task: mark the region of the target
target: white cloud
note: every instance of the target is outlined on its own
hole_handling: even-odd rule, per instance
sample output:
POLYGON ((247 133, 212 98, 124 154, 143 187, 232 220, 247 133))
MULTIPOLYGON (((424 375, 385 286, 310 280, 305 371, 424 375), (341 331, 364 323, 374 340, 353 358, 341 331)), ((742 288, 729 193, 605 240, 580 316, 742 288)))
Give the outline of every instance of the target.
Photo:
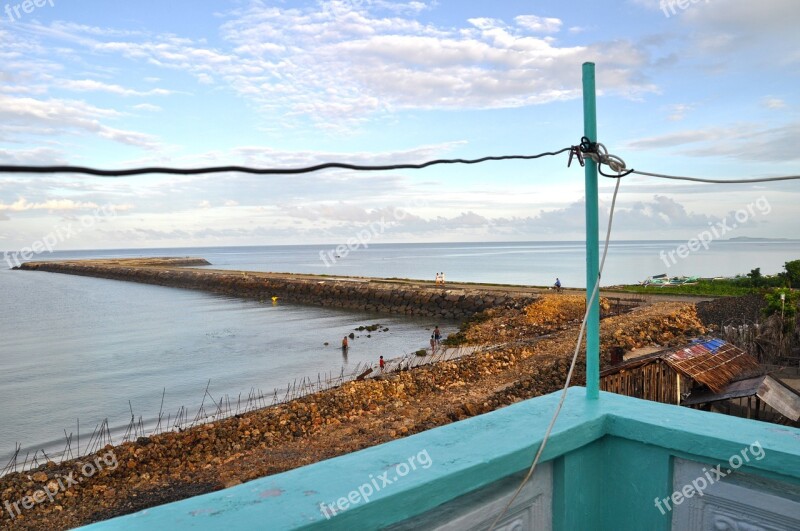
POLYGON ((56 149, 40 147, 36 148, 13 150, 4 149, 0 148, 0 159, 4 164, 25 165, 38 164, 36 165, 46 164, 50 165, 65 164, 67 160, 64 153, 56 149))
POLYGON ((670 106, 670 113, 668 117, 669 121, 680 121, 684 119, 687 112, 691 111, 695 108, 694 104, 677 103, 670 106))
POLYGON ((151 104, 144 103, 140 104, 134 106, 133 108, 137 110, 149 112, 161 112, 163 109, 159 106, 151 104))
POLYGON ((769 96, 762 99, 761 104, 765 107, 769 109, 783 109, 787 107, 786 102, 782 99, 774 97, 769 96))
POLYGON ((105 92, 121 96, 164 96, 172 94, 174 92, 164 89, 153 89, 146 91, 138 91, 131 89, 125 88, 119 85, 103 83, 95 80, 83 79, 85 80, 60 80, 59 86, 67 90, 82 92, 105 92))
POLYGON ((532 31, 540 33, 555 33, 559 32, 563 23, 559 18, 540 17, 533 15, 520 15, 515 18, 515 20, 519 26, 532 31))
POLYGON ((573 99, 580 97, 580 66, 584 61, 602 59, 604 66, 599 76, 606 92, 632 97, 657 90, 640 71, 649 64, 649 56, 630 41, 608 41, 588 46, 562 46, 548 37, 532 36, 531 31, 551 33, 561 28, 561 20, 527 15, 516 18, 513 27, 494 19, 473 19, 463 27, 442 27, 419 22, 413 16, 430 6, 422 2, 394 3, 372 1, 355 4, 351 2, 323 3, 338 6, 336 15, 323 9, 290 9, 254 3, 233 13, 220 30, 227 48, 210 48, 204 43, 168 35, 147 39, 94 40, 92 48, 95 53, 121 55, 133 60, 190 73, 201 83, 223 85, 254 104, 263 114, 289 121, 308 120, 331 128, 356 123, 376 114, 407 109, 475 109, 510 108, 573 99))
POLYGON ((769 126, 764 124, 740 123, 719 127, 680 131, 631 141, 626 144, 627 148, 636 150, 673 148, 680 146, 685 147, 678 153, 690 156, 707 157, 720 156, 752 161, 779 162, 800 160, 800 152, 793 147, 800 132, 800 121, 775 126, 769 126))
POLYGON ((58 211, 68 211, 92 209, 100 207, 96 203, 86 202, 77 202, 70 199, 53 199, 41 202, 35 203, 28 202, 25 198, 19 198, 16 202, 7 204, 0 202, 0 211, 13 212, 19 212, 35 210, 58 211))
POLYGON ((153 149, 157 147, 156 139, 149 135, 108 126, 101 123, 102 118, 108 120, 122 116, 117 110, 100 108, 77 100, 51 99, 43 100, 26 97, 16 97, 0 94, 0 140, 12 139, 18 132, 17 126, 25 128, 29 134, 48 136, 66 133, 72 134, 76 132, 95 135, 116 142, 146 149, 153 149))

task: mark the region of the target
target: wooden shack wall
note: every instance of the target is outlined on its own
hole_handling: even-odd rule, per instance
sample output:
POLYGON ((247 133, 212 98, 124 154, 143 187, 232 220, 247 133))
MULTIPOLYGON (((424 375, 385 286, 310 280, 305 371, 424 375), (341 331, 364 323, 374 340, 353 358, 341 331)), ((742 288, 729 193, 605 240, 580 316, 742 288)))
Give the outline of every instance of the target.
POLYGON ((619 372, 602 377, 600 381, 601 390, 638 398, 670 404, 679 404, 677 385, 678 374, 665 363, 659 360, 636 368, 623 370, 619 372))

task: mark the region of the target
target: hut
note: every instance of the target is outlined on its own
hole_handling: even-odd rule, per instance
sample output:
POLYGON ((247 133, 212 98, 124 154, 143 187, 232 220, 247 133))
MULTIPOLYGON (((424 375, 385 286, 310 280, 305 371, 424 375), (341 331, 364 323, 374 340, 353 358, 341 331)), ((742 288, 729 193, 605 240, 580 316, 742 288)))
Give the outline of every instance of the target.
POLYGON ((707 338, 696 340, 689 345, 679 348, 662 350, 623 362, 601 371, 600 386, 602 390, 633 397, 665 403, 721 412, 749 418, 763 419, 787 424, 800 422, 800 394, 776 378, 766 375, 756 360, 745 351, 720 339, 707 338))

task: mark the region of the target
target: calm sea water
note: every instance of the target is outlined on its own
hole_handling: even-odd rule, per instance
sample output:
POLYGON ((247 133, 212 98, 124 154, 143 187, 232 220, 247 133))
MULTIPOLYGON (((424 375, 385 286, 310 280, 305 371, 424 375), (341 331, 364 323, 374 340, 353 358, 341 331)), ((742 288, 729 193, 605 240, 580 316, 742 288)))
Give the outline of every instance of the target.
MULTIPOLYGON (((457 324, 280 303, 276 306, 192 291, 99 279, 36 272, 10 271, 0 262, 0 296, 4 302, 0 326, 0 466, 4 466, 17 441, 31 449, 63 447, 64 430, 77 433, 76 421, 80 418, 82 438, 106 417, 114 427, 126 426, 132 405, 135 415, 150 419, 157 417, 164 389, 164 413, 186 406, 194 413, 202 400, 209 379, 212 397, 247 395, 252 388, 270 391, 302 377, 354 368, 358 362, 375 362, 379 356, 394 357, 426 346, 431 326, 443 323, 445 334, 454 331, 457 324), (360 324, 382 323, 391 330, 356 339, 346 360, 338 347, 344 335, 360 324)), ((374 245, 337 255, 327 246, 284 246, 59 252, 36 257, 46 259, 158 256, 197 256, 207 258, 215 268, 326 274, 432 279, 437 271, 444 271, 450 281, 551 285, 557 275, 566 286, 584 286, 584 253, 582 243, 558 242, 553 243, 429 244, 374 245)), ((765 274, 779 272, 784 262, 800 258, 800 242, 715 242, 712 247, 667 268, 658 253, 674 249, 680 242, 619 242, 611 245, 603 285, 640 281, 652 274, 715 276, 743 273, 760 266, 765 274)))

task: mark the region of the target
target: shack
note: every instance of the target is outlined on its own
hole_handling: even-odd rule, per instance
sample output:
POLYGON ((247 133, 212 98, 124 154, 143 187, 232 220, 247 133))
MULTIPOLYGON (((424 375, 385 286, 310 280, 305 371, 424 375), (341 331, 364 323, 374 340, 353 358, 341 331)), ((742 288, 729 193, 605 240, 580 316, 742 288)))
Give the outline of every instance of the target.
POLYGON ((623 362, 601 371, 600 388, 605 391, 675 405, 679 405, 786 424, 797 424, 800 419, 800 393, 788 386, 778 379, 766 374, 755 359, 742 349, 717 338, 697 339, 689 345, 679 348, 662 350, 623 362))

